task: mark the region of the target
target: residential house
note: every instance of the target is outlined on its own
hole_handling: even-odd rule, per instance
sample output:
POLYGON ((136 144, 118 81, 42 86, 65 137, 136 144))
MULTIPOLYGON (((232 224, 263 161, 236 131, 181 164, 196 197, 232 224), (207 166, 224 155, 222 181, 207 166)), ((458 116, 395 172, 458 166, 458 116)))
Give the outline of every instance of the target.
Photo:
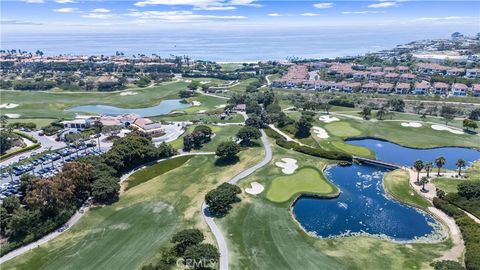
POLYGON ((339 82, 337 83, 333 83, 330 88, 331 90, 336 91, 342 91, 344 86, 346 85, 346 82, 339 82))
POLYGON ((433 85, 433 89, 432 89, 434 94, 437 95, 446 95, 448 93, 449 85, 445 83, 441 82, 435 82, 433 85))
POLYGON ((398 66, 397 69, 398 72, 403 74, 404 73, 409 73, 410 69, 408 67, 404 66, 398 66))
POLYGON ((480 84, 473 84, 472 87, 472 91, 474 96, 476 97, 480 97, 480 84))
POLYGON ((384 66, 383 71, 387 73, 391 73, 395 71, 395 67, 385 67, 384 66))
POLYGON ((363 84, 361 88, 361 91, 364 93, 375 93, 377 91, 378 87, 379 84, 374 82, 368 82, 370 83, 363 84))
POLYGON ((384 79, 389 82, 393 82, 397 81, 400 75, 397 73, 392 72, 390 73, 385 74, 384 79))
POLYGON ((368 76, 370 73, 366 71, 358 71, 354 73, 353 74, 353 79, 356 80, 363 80, 368 78, 368 76))
POLYGON ((431 74, 429 75, 438 74, 443 74, 447 71, 446 70, 450 69, 449 67, 438 64, 432 63, 420 63, 416 64, 417 71, 423 74, 431 74))
POLYGON ((466 72, 466 77, 471 78, 480 78, 480 69, 467 69, 466 72))
POLYGON ((147 118, 137 118, 131 125, 131 127, 133 127, 146 134, 148 134, 152 136, 157 136, 165 133, 160 122, 156 122, 151 120, 147 118))
POLYGON ((415 95, 424 95, 428 93, 430 88, 430 83, 426 82, 427 81, 423 81, 421 82, 417 82, 415 83, 414 92, 415 95))
POLYGON ((398 94, 406 94, 410 93, 410 88, 411 88, 409 83, 397 83, 395 87, 395 93, 398 94))
POLYGON ((309 80, 305 81, 303 83, 303 88, 306 89, 314 89, 315 87, 315 81, 309 80))
POLYGON ((416 75, 411 73, 405 73, 399 76, 399 78, 400 82, 411 83, 413 83, 415 81, 416 75))
POLYGON ((329 82, 321 80, 316 80, 315 83, 315 87, 314 85, 315 90, 321 90, 321 91, 329 89, 329 88, 331 84, 331 82, 329 82))
POLYGON ((361 83, 357 82, 351 82, 353 83, 348 83, 344 85, 343 90, 345 92, 351 93, 354 92, 358 92, 361 86, 361 83))
POLYGON ((391 83, 381 83, 378 87, 378 88, 377 92, 381 94, 388 94, 392 92, 394 87, 395 86, 391 83))
POLYGON ((371 80, 378 80, 384 77, 385 73, 380 71, 376 72, 374 72, 369 74, 368 77, 371 80))
POLYGON ((446 73, 447 76, 460 76, 464 74, 465 73, 465 69, 459 68, 453 68, 446 71, 446 73))
POLYGON ((454 96, 466 96, 467 94, 468 87, 464 84, 460 83, 454 83, 452 86, 451 91, 451 95, 454 96))
POLYGON ((233 109, 234 112, 241 112, 246 111, 246 104, 237 104, 233 109))

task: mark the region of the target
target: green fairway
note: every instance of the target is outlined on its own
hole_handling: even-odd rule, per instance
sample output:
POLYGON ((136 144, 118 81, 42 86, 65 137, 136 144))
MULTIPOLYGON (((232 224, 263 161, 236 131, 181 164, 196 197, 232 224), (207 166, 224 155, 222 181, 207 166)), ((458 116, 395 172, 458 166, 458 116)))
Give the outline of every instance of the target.
POLYGON ((305 167, 300 169, 292 175, 276 177, 270 186, 266 195, 266 198, 273 202, 284 202, 288 201, 298 194, 305 193, 313 195, 329 195, 337 192, 337 189, 333 185, 329 183, 317 169, 310 167, 305 167))
MULTIPOLYGON (((142 266, 158 259, 160 249, 166 245, 175 231, 195 227, 201 229, 206 236, 207 242, 214 243, 212 236, 201 214, 201 205, 207 192, 214 187, 227 180, 240 171, 258 162, 264 156, 258 148, 241 151, 239 162, 233 165, 224 167, 218 167, 214 165, 216 158, 212 156, 194 156, 182 166, 147 180, 122 194, 119 201, 111 205, 89 211, 80 221, 67 231, 47 244, 3 264, 1 269, 100 269, 104 270, 131 269, 138 269, 142 266)), ((145 168, 143 175, 156 175, 151 170, 158 172, 158 165, 145 168)))
MULTIPOLYGON (((236 125, 228 126, 223 126, 207 125, 212 129, 214 135, 210 142, 206 143, 200 149, 196 149, 193 151, 215 151, 220 143, 226 141, 231 141, 235 139, 236 134, 241 127, 236 125)), ((169 143, 176 148, 183 148, 183 137, 187 134, 193 133, 194 128, 198 125, 192 125, 187 128, 185 133, 175 141, 169 143)))
POLYGON ((332 145, 337 148, 346 152, 350 153, 354 155, 368 157, 373 158, 375 157, 375 153, 371 150, 367 148, 359 146, 349 144, 342 141, 332 141, 332 145))
POLYGON ((199 121, 205 123, 240 123, 244 122, 244 118, 239 114, 232 114, 226 117, 225 119, 221 120, 218 114, 213 113, 209 114, 203 113, 194 113, 190 114, 182 113, 177 114, 172 114, 150 117, 148 118, 158 121, 185 121, 194 122, 199 121))
POLYGON ((424 209, 432 206, 430 202, 421 196, 410 187, 409 180, 409 176, 407 171, 403 170, 396 170, 388 173, 384 176, 383 183, 384 188, 388 194, 389 194, 399 201, 424 209))
POLYGON ((10 119, 9 118, 8 123, 17 123, 15 122, 22 123, 26 123, 31 122, 36 124, 37 129, 48 126, 51 122, 55 121, 57 119, 49 118, 20 118, 16 119, 10 119))
POLYGON ((340 122, 336 122, 330 123, 325 125, 325 128, 327 131, 335 136, 344 137, 353 137, 358 136, 362 134, 358 129, 354 128, 347 122, 342 121, 340 122))

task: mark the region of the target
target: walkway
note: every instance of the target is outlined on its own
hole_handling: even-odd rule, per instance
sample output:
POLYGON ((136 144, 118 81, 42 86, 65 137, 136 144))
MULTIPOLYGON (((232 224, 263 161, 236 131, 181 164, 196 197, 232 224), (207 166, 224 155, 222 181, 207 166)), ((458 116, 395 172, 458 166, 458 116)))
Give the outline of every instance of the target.
MULTIPOLYGON (((78 222, 81 218, 90 208, 90 206, 83 206, 62 226, 66 230, 57 230, 47 235, 36 241, 16 249, 8 253, 0 258, 0 264, 12 259, 44 244, 54 239, 60 235, 78 222)), ((167 158, 157 160, 140 166, 126 173, 120 177, 120 183, 126 181, 129 177, 131 175, 137 171, 142 169, 146 166, 166 160, 171 159, 182 156, 195 155, 215 155, 215 152, 198 152, 194 153, 184 153, 167 158)))
POLYGON ((207 93, 204 92, 200 90, 196 90, 195 92, 203 95, 217 98, 228 100, 231 98, 227 97, 226 97, 213 94, 207 93))
POLYGON ((291 138, 290 136, 274 126, 275 125, 271 124, 268 126, 273 130, 275 131, 283 137, 284 137, 286 141, 292 141, 296 143, 297 143, 302 146, 306 146, 305 144, 301 142, 296 139, 291 138))

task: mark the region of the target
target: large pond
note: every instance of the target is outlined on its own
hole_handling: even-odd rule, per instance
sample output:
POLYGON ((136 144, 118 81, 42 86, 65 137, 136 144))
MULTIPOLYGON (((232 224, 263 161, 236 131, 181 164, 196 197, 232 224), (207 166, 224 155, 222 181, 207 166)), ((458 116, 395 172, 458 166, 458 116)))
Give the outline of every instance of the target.
POLYGON ((374 151, 378 160, 381 160, 395 163, 407 166, 412 166, 415 160, 420 159, 424 161, 429 161, 433 162, 437 157, 442 156, 446 158, 446 163, 443 168, 456 169, 456 161, 461 158, 468 164, 480 158, 480 152, 474 149, 457 147, 445 147, 425 149, 410 148, 398 145, 398 144, 376 139, 359 139, 357 140, 349 140, 348 143, 354 145, 366 147, 374 151))
POLYGON ((86 105, 74 107, 68 109, 65 111, 72 112, 82 112, 95 113, 101 115, 119 115, 123 114, 134 113, 144 117, 154 116, 159 115, 166 114, 174 110, 176 110, 190 107, 192 105, 188 103, 183 103, 181 99, 174 99, 170 100, 165 100, 161 101, 158 105, 150 107, 129 109, 130 108, 121 108, 112 106, 104 105, 86 105))
MULTIPOLYGON (((364 164, 360 165, 356 164, 347 167, 333 166, 325 171, 325 176, 342 190, 340 197, 333 199, 324 199, 305 197, 299 198, 292 209, 294 215, 296 219, 306 231, 313 233, 320 237, 332 237, 356 234, 367 234, 386 237, 398 241, 410 241, 421 238, 438 239, 442 237, 439 223, 428 214, 403 204, 391 198, 385 193, 382 183, 383 175, 389 170, 378 166, 364 164)), ((467 163, 480 159, 480 152, 472 149, 453 147, 446 147, 430 149, 418 149, 403 147, 393 143, 372 139, 350 140, 351 144, 367 147, 375 151, 377 159, 409 166, 417 159, 433 161, 437 156, 444 156, 447 162, 445 167, 454 169, 456 161, 460 158, 464 159, 467 163)))
POLYGON ((305 230, 321 237, 329 237, 351 235, 365 233, 378 236, 384 236, 397 241, 409 241, 424 237, 438 239, 442 237, 438 229, 440 225, 430 216, 413 208, 400 203, 385 194, 382 183, 383 174, 389 170, 371 165, 354 165, 346 167, 334 166, 325 171, 325 176, 342 190, 339 197, 334 199, 322 199, 306 197, 301 197, 295 204, 292 210, 298 222, 303 226, 305 230))

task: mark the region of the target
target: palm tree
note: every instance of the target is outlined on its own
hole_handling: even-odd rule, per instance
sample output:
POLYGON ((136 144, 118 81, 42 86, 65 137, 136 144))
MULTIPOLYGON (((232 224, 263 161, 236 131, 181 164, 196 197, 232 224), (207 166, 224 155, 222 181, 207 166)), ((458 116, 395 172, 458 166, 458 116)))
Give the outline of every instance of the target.
POLYGON ((95 132, 98 137, 97 136, 98 142, 98 149, 100 152, 100 136, 102 131, 103 125, 104 124, 100 121, 95 121, 93 125, 93 127, 95 130, 95 132))
POLYGON ((446 162, 446 159, 442 156, 435 158, 435 163, 438 168, 437 176, 440 176, 440 170, 446 162))
POLYGON ((413 165, 413 166, 417 172, 417 183, 420 184, 419 174, 424 167, 423 161, 421 160, 416 160, 413 165))
POLYGON ((458 173, 459 177, 461 175, 461 171, 462 167, 466 166, 465 165, 465 161, 462 159, 458 159, 456 163, 456 165, 458 168, 458 173))
POLYGON ((429 191, 425 189, 425 183, 426 185, 429 181, 427 177, 422 177, 420 181, 420 182, 422 185, 422 192, 427 192, 429 191))
POLYGON ((426 161, 425 167, 427 174, 427 178, 430 178, 429 174, 431 169, 433 168, 433 163, 429 161, 427 163, 426 161))

